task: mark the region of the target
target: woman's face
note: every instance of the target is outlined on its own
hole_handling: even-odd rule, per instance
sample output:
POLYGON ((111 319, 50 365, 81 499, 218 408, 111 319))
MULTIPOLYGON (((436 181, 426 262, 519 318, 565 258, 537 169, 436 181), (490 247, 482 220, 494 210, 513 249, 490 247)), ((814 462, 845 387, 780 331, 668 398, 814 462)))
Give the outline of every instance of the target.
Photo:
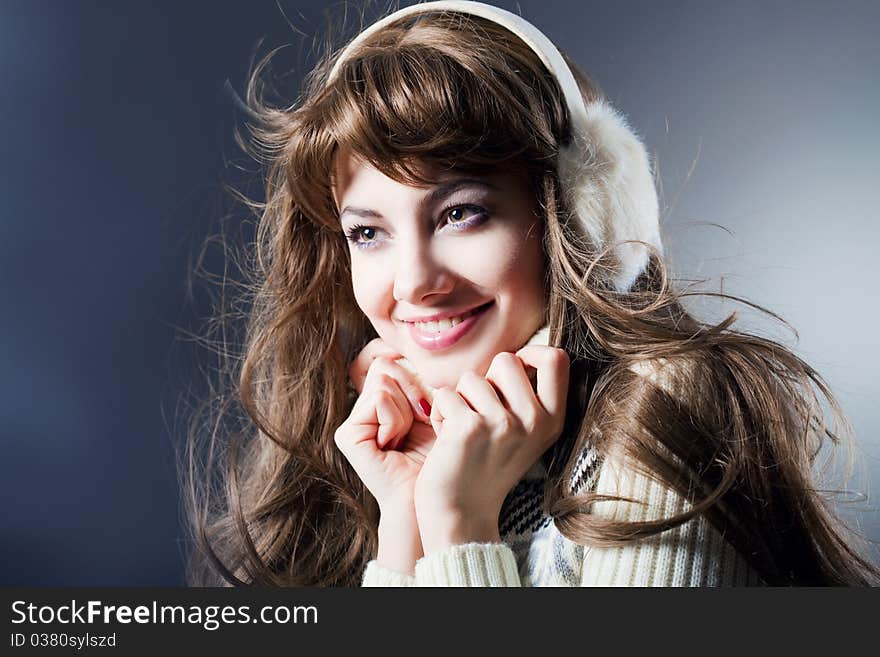
POLYGON ((348 238, 352 267, 352 281, 356 300, 382 340, 404 355, 428 385, 453 387, 466 369, 484 375, 497 352, 519 350, 543 323, 545 313, 543 231, 540 210, 525 171, 505 171, 479 178, 449 172, 432 176, 439 181, 429 188, 412 187, 393 181, 374 168, 343 152, 335 161, 335 194, 342 229, 348 238))

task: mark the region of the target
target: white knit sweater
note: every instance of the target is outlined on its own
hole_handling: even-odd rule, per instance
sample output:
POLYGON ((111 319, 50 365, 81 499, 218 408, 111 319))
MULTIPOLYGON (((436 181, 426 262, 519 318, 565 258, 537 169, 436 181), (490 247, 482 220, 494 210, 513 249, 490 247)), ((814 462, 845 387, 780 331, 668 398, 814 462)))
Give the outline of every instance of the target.
MULTIPOLYGON (((414 574, 404 574, 388 570, 372 560, 365 568, 362 586, 725 586, 762 584, 759 576, 704 517, 698 516, 678 527, 623 547, 607 548, 585 547, 569 540, 557 530, 552 518, 543 512, 543 490, 547 474, 540 459, 507 496, 500 515, 499 526, 502 543, 472 543, 453 546, 421 558, 416 564, 414 574)), ((690 504, 671 489, 619 461, 601 460, 589 446, 580 456, 570 486, 573 491, 590 490, 631 500, 594 502, 590 511, 593 516, 628 521, 646 521, 676 515, 690 508, 690 504)), ((637 372, 662 385, 664 380, 652 370, 637 368, 637 372)), ((538 331, 529 344, 546 344, 546 331, 538 331)))
MULTIPOLYGON (((500 521, 502 543, 457 545, 424 557, 417 562, 414 576, 390 571, 371 560, 364 573, 363 586, 729 586, 762 584, 759 576, 701 515, 674 529, 624 547, 608 548, 585 547, 569 540, 557 530, 551 518, 542 512, 543 483, 547 474, 539 461, 507 497, 500 521)), ((622 496, 635 501, 594 502, 592 514, 630 521, 642 521, 676 514, 688 509, 688 503, 674 492, 650 478, 606 464, 599 469, 595 488, 597 492, 622 496)), ((588 457, 582 460, 582 472, 589 477, 588 457)))

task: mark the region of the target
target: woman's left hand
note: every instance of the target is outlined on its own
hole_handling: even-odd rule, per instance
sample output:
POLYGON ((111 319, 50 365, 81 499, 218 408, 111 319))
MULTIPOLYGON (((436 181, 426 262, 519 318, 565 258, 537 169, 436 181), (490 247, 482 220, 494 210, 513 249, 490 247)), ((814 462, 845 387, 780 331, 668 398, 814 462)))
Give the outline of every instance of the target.
POLYGON ((485 378, 468 371, 461 376, 455 389, 441 388, 435 391, 431 420, 437 439, 421 470, 415 485, 415 507, 425 555, 455 544, 473 542, 500 542, 498 523, 501 507, 508 493, 559 436, 563 427, 569 379, 569 358, 565 351, 553 347, 529 345, 514 353, 502 352, 494 357, 485 378), (537 386, 533 389, 526 367, 537 369, 537 386))

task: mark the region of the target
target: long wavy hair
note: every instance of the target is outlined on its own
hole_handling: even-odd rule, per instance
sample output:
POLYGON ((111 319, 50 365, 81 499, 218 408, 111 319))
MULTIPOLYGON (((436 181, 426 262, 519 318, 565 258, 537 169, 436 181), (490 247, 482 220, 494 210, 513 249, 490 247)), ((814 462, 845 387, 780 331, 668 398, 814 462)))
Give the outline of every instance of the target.
MULTIPOLYGON (((304 82, 301 98, 288 107, 267 101, 264 77, 273 52, 252 67, 245 100, 251 119, 239 141, 266 171, 263 201, 240 196, 258 218, 255 239, 242 256, 226 252, 239 271, 220 279, 222 293, 210 337, 222 357, 210 396, 190 424, 183 471, 194 546, 188 568, 190 584, 356 586, 377 546, 378 505, 333 443, 335 430, 347 417, 356 395, 346 380, 349 361, 376 334, 354 301, 348 252, 331 192, 332 162, 337 149, 346 147, 394 180, 425 185, 424 166, 477 173, 524 163, 544 212, 547 297, 551 344, 566 349, 572 360, 566 427, 550 455, 544 505, 562 535, 587 545, 620 545, 657 534, 702 513, 771 585, 865 585, 876 581, 877 573, 857 538, 839 519, 818 465, 825 442, 848 454, 851 428, 822 376, 781 343, 734 329, 735 312, 717 324, 701 322, 684 308, 683 298, 703 292, 673 290, 663 258, 654 252, 649 267, 629 293, 612 292, 601 258, 572 220, 555 168, 559 146, 569 140, 569 117, 557 85, 532 50, 504 28, 477 17, 433 11, 404 19, 380 32, 347 60, 333 83, 326 82, 338 51, 329 47, 304 82), (589 444, 602 455, 622 449, 629 463, 684 495, 693 506, 682 515, 638 523, 599 520, 590 514, 593 493, 575 494, 569 485, 578 454, 589 444), (633 371, 636 362, 661 366, 666 384, 661 387, 633 371)), ((601 91, 569 61, 587 102, 600 97, 601 91)), ((742 299, 722 296, 779 317, 742 299)))

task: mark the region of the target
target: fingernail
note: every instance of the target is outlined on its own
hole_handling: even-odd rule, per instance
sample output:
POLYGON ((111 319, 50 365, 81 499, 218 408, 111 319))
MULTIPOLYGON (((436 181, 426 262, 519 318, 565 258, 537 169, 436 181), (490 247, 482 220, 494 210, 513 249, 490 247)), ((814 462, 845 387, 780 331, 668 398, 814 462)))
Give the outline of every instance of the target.
POLYGON ((431 413, 431 406, 428 401, 423 398, 418 401, 419 406, 425 416, 430 417, 431 413))

